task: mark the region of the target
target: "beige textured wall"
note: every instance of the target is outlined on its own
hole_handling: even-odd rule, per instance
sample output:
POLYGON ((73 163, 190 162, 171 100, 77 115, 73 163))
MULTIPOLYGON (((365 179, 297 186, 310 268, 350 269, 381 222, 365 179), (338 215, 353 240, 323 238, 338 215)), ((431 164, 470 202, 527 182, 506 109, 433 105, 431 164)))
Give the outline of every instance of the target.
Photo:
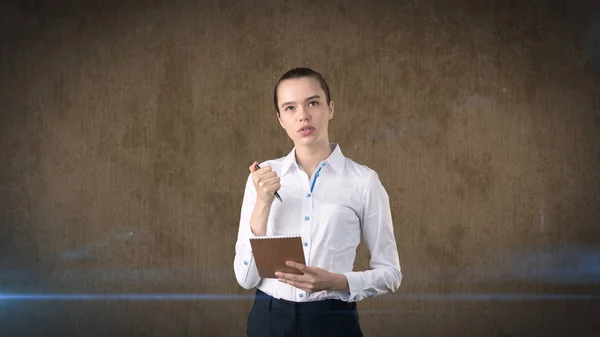
MULTIPOLYGON (((272 105, 272 87, 279 76, 292 67, 309 66, 323 73, 330 83, 336 110, 330 133, 347 156, 378 171, 390 197, 404 280, 398 294, 360 302, 361 321, 366 335, 457 336, 586 335, 600 307, 599 297, 573 300, 531 300, 518 294, 599 294, 600 275, 592 271, 600 252, 600 51, 599 5, 568 4, 560 1, 500 1, 476 4, 465 1, 334 1, 324 5, 319 1, 178 1, 82 3, 63 0, 2 3, 0 106, 0 293, 105 294, 140 293, 253 294, 240 288, 233 277, 232 262, 242 195, 249 163, 286 155, 292 145, 276 121, 272 105), (517 294, 511 301, 493 294, 517 294)), ((160 336, 243 336, 250 300, 223 299, 172 301, 100 300, 0 301, 0 330, 11 335, 160 336)), ((356 269, 368 268, 368 251, 361 245, 356 269)))

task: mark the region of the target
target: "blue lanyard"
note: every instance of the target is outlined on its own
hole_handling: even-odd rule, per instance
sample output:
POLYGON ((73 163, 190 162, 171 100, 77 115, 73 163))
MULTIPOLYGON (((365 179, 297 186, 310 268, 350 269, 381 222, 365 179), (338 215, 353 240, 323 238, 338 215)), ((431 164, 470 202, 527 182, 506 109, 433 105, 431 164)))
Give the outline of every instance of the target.
POLYGON ((311 187, 310 192, 313 193, 313 191, 316 181, 319 176, 319 174, 322 168, 322 166, 320 166, 316 173, 315 173, 313 181, 311 187))

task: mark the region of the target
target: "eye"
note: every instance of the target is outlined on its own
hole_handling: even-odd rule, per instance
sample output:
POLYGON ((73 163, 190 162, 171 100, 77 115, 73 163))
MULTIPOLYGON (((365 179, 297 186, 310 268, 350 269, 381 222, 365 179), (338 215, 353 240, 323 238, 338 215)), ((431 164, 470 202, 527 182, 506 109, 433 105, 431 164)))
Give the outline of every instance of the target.
POLYGON ((317 101, 311 101, 310 103, 309 101, 309 106, 314 106, 319 105, 319 102, 317 101))
POLYGON ((289 111, 295 107, 292 106, 288 106, 284 108, 284 111, 289 111))

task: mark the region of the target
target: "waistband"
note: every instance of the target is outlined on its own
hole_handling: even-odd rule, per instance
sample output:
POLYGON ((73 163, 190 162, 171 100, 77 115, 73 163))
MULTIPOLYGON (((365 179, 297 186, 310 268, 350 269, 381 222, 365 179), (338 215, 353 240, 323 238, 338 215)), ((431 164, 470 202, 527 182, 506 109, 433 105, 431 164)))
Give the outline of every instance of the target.
POLYGON ((346 314, 356 312, 356 302, 349 302, 333 299, 328 299, 310 302, 295 302, 282 299, 277 299, 265 293, 259 289, 257 289, 254 305, 258 307, 266 308, 270 311, 274 311, 283 312, 291 314, 295 314, 299 313, 306 314, 328 314, 337 313, 346 314))

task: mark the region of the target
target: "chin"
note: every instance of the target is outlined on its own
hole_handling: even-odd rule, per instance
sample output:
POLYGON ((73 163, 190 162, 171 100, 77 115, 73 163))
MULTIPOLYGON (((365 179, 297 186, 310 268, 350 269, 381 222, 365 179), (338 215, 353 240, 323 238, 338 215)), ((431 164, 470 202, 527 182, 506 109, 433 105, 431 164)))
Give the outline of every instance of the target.
POLYGON ((309 138, 300 139, 296 141, 295 140, 295 144, 304 146, 313 145, 319 142, 318 141, 316 138, 311 137, 309 138))

